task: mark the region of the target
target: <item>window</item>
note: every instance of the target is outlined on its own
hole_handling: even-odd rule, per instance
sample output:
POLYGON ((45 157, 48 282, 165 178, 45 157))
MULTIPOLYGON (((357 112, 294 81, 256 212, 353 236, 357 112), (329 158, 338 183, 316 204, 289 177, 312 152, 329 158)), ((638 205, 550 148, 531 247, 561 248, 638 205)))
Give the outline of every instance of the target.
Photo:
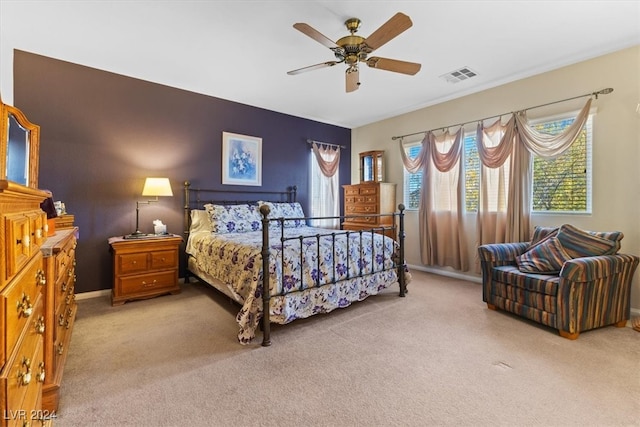
MULTIPOLYGON (((590 115, 584 127, 575 141, 567 152, 555 159, 549 160, 533 157, 533 177, 532 212, 570 212, 591 213, 591 186, 592 164, 591 158, 592 146, 592 115, 590 115)), ((554 135, 562 131, 573 123, 574 118, 560 118, 562 119, 547 120, 532 125, 538 131, 554 135)))
MULTIPOLYGON (((568 151, 554 160, 547 160, 533 156, 532 212, 562 212, 591 213, 592 135, 592 116, 589 117, 585 126, 568 151)), ((475 131, 464 135, 463 159, 465 171, 465 212, 478 212, 480 182, 480 163, 477 150, 475 131)), ((404 170, 404 202, 407 209, 418 209, 422 179, 422 172, 411 174, 404 170)), ((550 118, 531 123, 538 132, 545 132, 553 135, 561 132, 573 123, 575 118, 550 118)), ((421 147, 420 143, 412 143, 405 147, 409 157, 414 158, 419 152, 421 147)))
MULTIPOLYGON (((477 212, 479 197, 479 187, 480 183, 479 174, 479 160, 476 143, 476 137, 475 133, 467 133, 464 138, 464 151, 465 181, 465 203, 467 212, 477 212)), ((414 174, 408 173, 405 169, 404 174, 404 203, 407 209, 416 211, 419 207, 422 178, 422 172, 418 172, 414 174)), ((405 147, 407 153, 410 158, 415 158, 418 154, 421 148, 421 143, 412 143, 405 147)))
MULTIPOLYGON (((404 170, 404 205, 407 210, 416 210, 419 208, 420 194, 422 179, 422 171, 413 174, 404 170)), ((421 147, 421 142, 416 142, 405 146, 405 150, 410 158, 414 158, 419 154, 421 147)))
MULTIPOLYGON (((310 179, 311 217, 338 217, 340 207, 339 200, 339 171, 336 171, 333 177, 329 178, 323 175, 314 154, 312 150, 310 152, 310 179)), ((339 219, 333 219, 315 220, 310 225, 319 227, 334 228, 339 228, 339 219)))
POLYGON ((480 161, 476 142, 477 138, 475 133, 467 133, 464 137, 463 157, 465 174, 465 208, 466 212, 478 212, 480 184, 480 161))

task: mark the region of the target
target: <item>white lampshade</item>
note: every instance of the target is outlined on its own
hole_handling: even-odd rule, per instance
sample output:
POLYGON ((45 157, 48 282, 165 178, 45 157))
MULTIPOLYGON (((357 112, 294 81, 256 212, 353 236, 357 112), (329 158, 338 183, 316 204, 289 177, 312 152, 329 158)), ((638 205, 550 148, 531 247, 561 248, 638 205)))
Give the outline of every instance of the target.
POLYGON ((173 196, 169 178, 147 177, 142 192, 142 196, 173 196))

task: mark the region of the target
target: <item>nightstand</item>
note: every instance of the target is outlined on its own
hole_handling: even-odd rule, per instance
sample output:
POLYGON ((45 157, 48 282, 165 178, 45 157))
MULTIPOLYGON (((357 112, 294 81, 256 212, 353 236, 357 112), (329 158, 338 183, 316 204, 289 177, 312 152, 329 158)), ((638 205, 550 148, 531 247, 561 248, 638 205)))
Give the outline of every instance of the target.
POLYGON ((113 261, 113 276, 112 305, 120 305, 130 300, 144 299, 170 293, 175 294, 180 293, 178 278, 179 247, 183 240, 179 235, 169 235, 169 236, 129 239, 125 239, 120 236, 110 238, 109 243, 113 261))

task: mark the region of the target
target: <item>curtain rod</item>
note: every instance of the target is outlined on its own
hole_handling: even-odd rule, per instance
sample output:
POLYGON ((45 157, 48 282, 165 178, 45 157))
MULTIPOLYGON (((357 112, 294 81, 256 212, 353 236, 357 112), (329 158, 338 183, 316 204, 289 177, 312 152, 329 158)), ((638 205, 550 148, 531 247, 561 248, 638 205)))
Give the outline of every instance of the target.
MULTIPOLYGON (((593 96, 597 99, 599 95, 604 95, 609 94, 613 92, 613 88, 607 88, 594 92, 560 100, 538 105, 524 109, 518 111, 527 111, 533 109, 555 104, 588 96, 593 96)), ((433 131, 440 129, 444 129, 452 127, 462 126, 469 123, 480 122, 492 118, 494 118, 513 113, 514 112, 507 112, 500 114, 491 116, 476 120, 469 121, 447 126, 434 128, 434 129, 417 132, 412 133, 398 136, 393 136, 392 140, 400 139, 405 137, 410 136, 416 135, 433 131)))

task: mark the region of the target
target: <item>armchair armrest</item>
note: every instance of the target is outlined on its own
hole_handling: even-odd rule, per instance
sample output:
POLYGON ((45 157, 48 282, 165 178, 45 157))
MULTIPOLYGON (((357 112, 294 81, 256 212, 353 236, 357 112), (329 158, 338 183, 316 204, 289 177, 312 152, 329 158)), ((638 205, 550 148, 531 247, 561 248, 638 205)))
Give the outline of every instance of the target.
POLYGON ((487 244, 479 246, 478 250, 480 261, 495 264, 502 265, 511 263, 515 263, 515 259, 526 251, 529 246, 529 242, 519 242, 515 243, 505 243, 487 244))
POLYGON ((589 282, 611 276, 621 272, 626 269, 630 269, 630 273, 633 274, 639 262, 640 258, 634 255, 622 254, 608 255, 578 258, 573 259, 565 262, 560 272, 561 277, 573 282, 589 282))

